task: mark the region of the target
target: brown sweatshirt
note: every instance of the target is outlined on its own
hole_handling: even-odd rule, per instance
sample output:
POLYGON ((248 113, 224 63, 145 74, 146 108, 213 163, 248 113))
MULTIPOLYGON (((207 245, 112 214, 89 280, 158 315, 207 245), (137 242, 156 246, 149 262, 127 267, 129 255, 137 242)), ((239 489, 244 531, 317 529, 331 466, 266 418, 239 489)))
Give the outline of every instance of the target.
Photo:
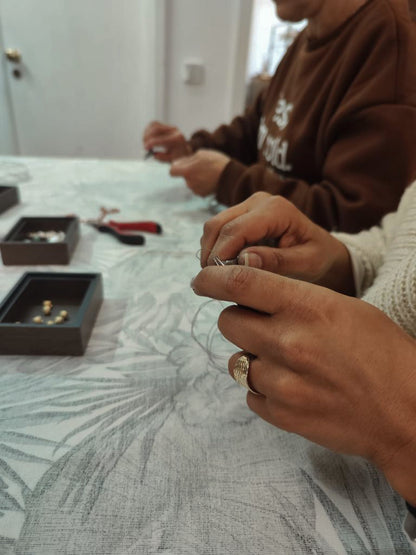
POLYGON ((318 40, 309 39, 305 30, 297 37, 280 64, 269 86, 246 113, 213 132, 199 131, 190 138, 193 151, 203 148, 211 148, 224 152, 232 158, 220 177, 216 197, 221 203, 232 205, 242 201, 256 191, 261 190, 285 196, 324 228, 354 232, 377 223, 386 212, 396 209, 403 190, 416 176, 416 25, 411 21, 406 0, 370 0, 328 37, 318 40))

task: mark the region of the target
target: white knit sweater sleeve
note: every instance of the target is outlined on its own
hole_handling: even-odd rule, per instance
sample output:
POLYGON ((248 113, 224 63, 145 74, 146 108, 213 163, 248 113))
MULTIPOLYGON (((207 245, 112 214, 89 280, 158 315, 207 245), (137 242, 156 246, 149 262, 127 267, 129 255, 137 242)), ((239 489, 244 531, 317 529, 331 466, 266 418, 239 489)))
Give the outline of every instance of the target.
POLYGON ((350 255, 353 269, 356 294, 357 297, 362 297, 366 290, 372 285, 377 274, 384 261, 388 246, 394 232, 397 215, 397 211, 384 217, 380 226, 375 226, 368 230, 365 230, 357 234, 336 233, 332 233, 337 239, 344 243, 348 250, 350 255))
POLYGON ((355 235, 335 234, 347 247, 351 256, 356 283, 356 295, 381 310, 413 337, 416 338, 416 181, 404 193, 397 211, 386 216, 382 220, 381 225, 355 235))

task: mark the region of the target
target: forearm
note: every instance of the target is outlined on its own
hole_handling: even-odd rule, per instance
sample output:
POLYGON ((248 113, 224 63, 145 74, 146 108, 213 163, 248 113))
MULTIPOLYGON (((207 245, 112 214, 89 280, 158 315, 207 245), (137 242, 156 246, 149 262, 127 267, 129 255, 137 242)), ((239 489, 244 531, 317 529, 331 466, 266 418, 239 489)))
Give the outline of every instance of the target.
POLYGON ((199 130, 192 135, 189 144, 194 152, 200 149, 212 149, 217 150, 243 163, 248 165, 256 163, 258 155, 257 146, 257 135, 262 111, 263 101, 263 94, 260 94, 253 106, 247 109, 244 115, 235 117, 229 125, 221 125, 212 133, 205 130, 199 130))
POLYGON ((344 229, 356 227, 355 218, 360 222, 359 212, 363 211, 362 207, 357 207, 356 211, 344 205, 342 196, 336 191, 334 186, 326 182, 311 184, 295 178, 285 178, 263 164, 256 164, 248 167, 236 161, 232 160, 226 167, 220 177, 217 188, 217 198, 220 203, 231 206, 239 203, 258 191, 265 191, 273 195, 280 195, 288 199, 313 221, 327 230, 338 229, 342 222, 344 229))
POLYGON ((204 130, 200 130, 193 134, 189 142, 193 153, 201 149, 212 149, 223 153, 245 164, 254 164, 257 160, 257 156, 256 133, 254 129, 253 132, 244 129, 243 123, 239 123, 235 120, 231 126, 222 125, 212 133, 204 130))
POLYGON ((295 178, 285 178, 263 164, 256 164, 248 167, 232 159, 222 172, 217 185, 217 199, 220 203, 230 206, 240 203, 258 191, 264 191, 274 195, 280 195, 288 199, 313 221, 325 229, 330 230, 337 229, 354 233, 379 222, 388 204, 385 206, 373 197, 382 196, 383 187, 371 193, 366 193, 365 198, 360 196, 358 192, 351 191, 354 201, 349 200, 348 186, 344 186, 345 193, 333 183, 327 179, 317 183, 311 183, 295 178))

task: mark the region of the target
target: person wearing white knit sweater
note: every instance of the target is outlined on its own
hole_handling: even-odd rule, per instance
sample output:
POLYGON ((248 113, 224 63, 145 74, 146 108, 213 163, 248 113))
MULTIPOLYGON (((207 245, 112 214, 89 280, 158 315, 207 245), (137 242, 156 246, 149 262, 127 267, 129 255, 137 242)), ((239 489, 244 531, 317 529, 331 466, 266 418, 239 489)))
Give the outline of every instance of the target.
MULTIPOLYGON (((259 192, 242 203, 219 214, 206 223, 201 241, 201 264, 204 268, 191 283, 196 294, 237 303, 221 312, 218 325, 223 335, 241 350, 229 359, 229 372, 235 379, 234 370, 243 353, 249 353, 245 385, 252 389, 246 394, 249 407, 267 421, 281 428, 298 434, 336 451, 363 456, 380 468, 394 489, 410 504, 409 509, 416 517, 416 481, 415 477, 416 445, 415 425, 416 417, 416 181, 405 191, 397 211, 384 217, 380 225, 354 235, 330 233, 313 223, 286 199, 259 192)), ((409 514, 408 525, 416 524, 409 514)), ((416 537, 416 525, 411 533, 416 537)))

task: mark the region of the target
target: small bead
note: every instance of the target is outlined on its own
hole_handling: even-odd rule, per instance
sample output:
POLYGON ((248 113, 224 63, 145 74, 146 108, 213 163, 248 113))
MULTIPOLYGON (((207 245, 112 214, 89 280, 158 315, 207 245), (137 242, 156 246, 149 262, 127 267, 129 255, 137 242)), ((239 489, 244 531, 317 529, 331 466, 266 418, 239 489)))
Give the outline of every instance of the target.
POLYGON ((68 312, 65 310, 61 310, 59 314, 62 318, 67 319, 68 317, 68 312))
POLYGON ((43 303, 43 305, 52 305, 52 301, 50 300, 44 300, 43 303))
POLYGON ((47 320, 47 325, 53 325, 55 322, 53 320, 49 320, 48 322, 47 320))
POLYGON ((36 316, 33 318, 33 322, 36 323, 42 323, 43 321, 42 317, 40 316, 36 316))
POLYGON ((49 315, 51 312, 51 306, 47 305, 44 305, 43 308, 43 312, 45 315, 49 315))
POLYGON ((62 316, 58 316, 54 318, 56 319, 54 320, 56 324, 60 324, 63 323, 64 319, 62 316))

